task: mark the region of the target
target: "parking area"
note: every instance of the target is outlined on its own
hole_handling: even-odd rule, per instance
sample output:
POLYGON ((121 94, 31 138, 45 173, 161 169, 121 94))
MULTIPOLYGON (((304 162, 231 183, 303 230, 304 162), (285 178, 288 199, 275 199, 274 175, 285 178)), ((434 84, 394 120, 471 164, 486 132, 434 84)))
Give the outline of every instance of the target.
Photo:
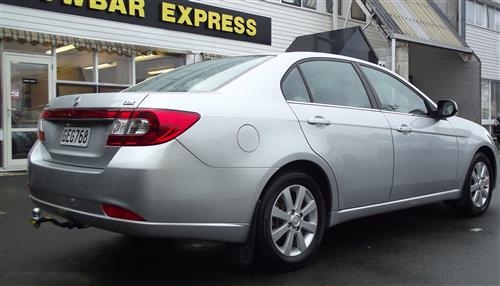
POLYGON ((443 204, 435 204, 371 217, 345 223, 328 230, 317 258, 308 268, 288 273, 273 273, 259 267, 237 267, 228 257, 231 247, 226 244, 154 239, 139 239, 95 229, 67 230, 46 224, 39 229, 32 228, 28 221, 33 206, 29 200, 25 175, 0 177, 0 285, 187 285, 364 285, 405 285, 426 284, 455 285, 500 285, 500 196, 496 193, 489 210, 482 218, 461 218, 443 204))

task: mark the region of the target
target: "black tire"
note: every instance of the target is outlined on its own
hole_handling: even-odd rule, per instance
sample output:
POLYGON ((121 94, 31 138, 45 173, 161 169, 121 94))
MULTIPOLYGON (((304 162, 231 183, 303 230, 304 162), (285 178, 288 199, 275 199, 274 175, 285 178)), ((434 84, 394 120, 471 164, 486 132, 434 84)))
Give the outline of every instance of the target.
MULTIPOLYGON (((275 270, 282 271, 288 271, 300 268, 307 264, 318 250, 320 246, 324 233, 326 224, 325 219, 325 204, 323 196, 317 183, 309 175, 299 172, 294 171, 284 173, 279 176, 269 183, 261 200, 262 202, 257 214, 256 239, 258 253, 258 257, 261 261, 275 270), (316 205, 316 211, 312 216, 317 221, 315 234, 307 247, 304 251, 299 250, 297 234, 293 235, 293 239, 292 243, 296 245, 295 251, 301 253, 295 256, 288 256, 283 254, 275 244, 271 234, 272 227, 271 223, 276 223, 276 218, 272 219, 271 214, 274 206, 282 192, 292 186, 291 193, 298 188, 293 185, 300 185, 306 188, 309 192, 307 196, 310 200, 312 196, 316 205)), ((295 232, 303 231, 309 236, 312 235, 307 232, 304 221, 296 227, 291 226, 291 223, 287 224, 290 231, 295 232)), ((312 218, 308 215, 304 215, 303 219, 308 221, 312 218)), ((288 231, 283 237, 289 236, 288 231)), ((286 224, 284 220, 280 223, 286 224)), ((280 196, 280 200, 285 199, 280 196)), ((293 200, 296 201, 297 195, 293 200)))
POLYGON ((477 153, 473 158, 471 165, 468 170, 467 175, 462 190, 462 194, 459 200, 448 202, 459 214, 466 216, 473 217, 481 216, 488 208, 490 204, 494 187, 493 183, 495 183, 493 179, 495 175, 490 161, 486 155, 482 153, 477 153), (488 170, 489 176, 489 191, 486 200, 482 206, 478 206, 474 203, 473 199, 473 195, 471 191, 472 176, 474 171, 475 166, 479 163, 483 163, 488 170))

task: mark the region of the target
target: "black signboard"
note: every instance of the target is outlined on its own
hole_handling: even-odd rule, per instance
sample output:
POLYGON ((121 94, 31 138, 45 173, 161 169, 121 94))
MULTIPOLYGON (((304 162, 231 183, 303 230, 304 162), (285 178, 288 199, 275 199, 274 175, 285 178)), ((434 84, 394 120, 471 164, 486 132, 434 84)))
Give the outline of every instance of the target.
POLYGON ((271 45, 271 18, 184 0, 2 0, 3 3, 13 5, 61 13, 88 17, 171 30, 237 40, 262 44, 271 45))

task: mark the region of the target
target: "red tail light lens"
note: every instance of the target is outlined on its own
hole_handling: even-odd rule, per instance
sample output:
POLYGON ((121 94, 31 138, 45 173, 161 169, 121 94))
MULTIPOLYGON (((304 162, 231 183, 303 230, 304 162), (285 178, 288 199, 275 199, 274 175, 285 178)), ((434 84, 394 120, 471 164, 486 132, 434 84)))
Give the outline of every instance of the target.
POLYGON ((198 113, 182 111, 155 109, 72 109, 57 109, 51 110, 43 111, 39 121, 38 136, 42 142, 45 138, 45 131, 43 128, 44 120, 88 120, 97 119, 95 120, 105 119, 114 120, 111 129, 107 142, 108 146, 141 146, 161 144, 169 141, 180 135, 197 122, 201 118, 198 113))
POLYGON ((111 205, 104 204, 102 207, 103 210, 106 215, 106 216, 114 218, 129 220, 140 221, 145 221, 144 218, 133 212, 123 208, 111 205))
POLYGON ((140 146, 161 144, 169 141, 177 137, 188 129, 199 120, 200 115, 196 113, 182 111, 146 109, 138 109, 131 112, 120 112, 113 123, 110 134, 108 138, 107 145, 114 146, 140 146))
POLYGON ((40 141, 45 141, 45 131, 44 126, 45 118, 47 118, 48 112, 46 111, 42 111, 38 120, 37 129, 37 136, 40 141))

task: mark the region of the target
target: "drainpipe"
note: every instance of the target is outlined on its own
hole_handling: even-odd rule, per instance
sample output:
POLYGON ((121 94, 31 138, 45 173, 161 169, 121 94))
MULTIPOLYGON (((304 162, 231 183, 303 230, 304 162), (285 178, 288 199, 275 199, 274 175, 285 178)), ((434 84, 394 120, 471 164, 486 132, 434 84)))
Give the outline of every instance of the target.
POLYGON ((333 30, 337 30, 338 28, 338 1, 341 1, 339 0, 332 0, 333 4, 332 11, 332 26, 333 30))
POLYGON ((396 40, 397 39, 393 38, 391 40, 391 70, 392 72, 396 72, 396 40))

